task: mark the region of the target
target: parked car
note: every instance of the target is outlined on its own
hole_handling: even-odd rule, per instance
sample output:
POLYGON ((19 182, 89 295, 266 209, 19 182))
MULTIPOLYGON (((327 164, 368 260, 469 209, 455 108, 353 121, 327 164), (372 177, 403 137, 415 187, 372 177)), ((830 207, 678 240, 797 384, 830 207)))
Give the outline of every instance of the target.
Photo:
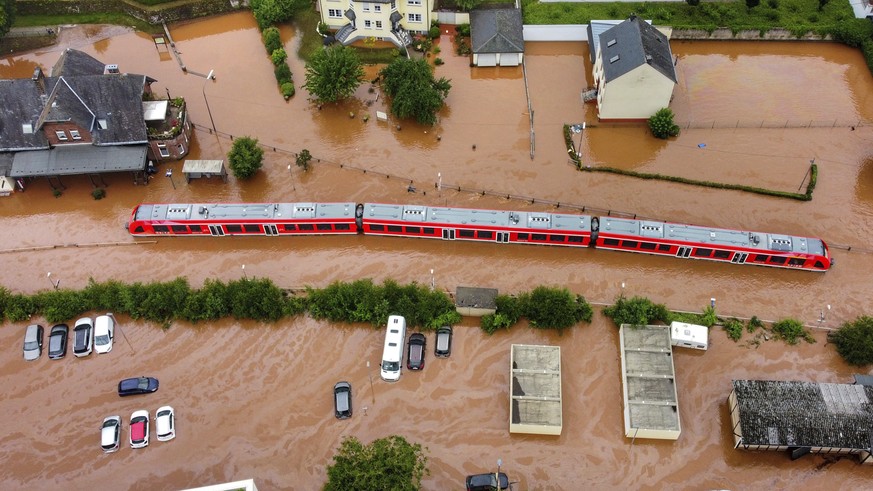
POLYGON ((118 396, 126 396, 149 393, 157 391, 159 387, 159 382, 156 378, 143 376, 143 377, 130 378, 121 380, 118 385, 118 396))
POLYGON ((421 333, 414 333, 410 335, 408 342, 407 355, 407 368, 411 370, 420 370, 424 368, 425 362, 426 337, 421 333))
POLYGON ((120 416, 115 415, 104 419, 101 429, 101 445, 104 453, 111 453, 117 451, 119 447, 122 422, 120 416))
POLYGON ((110 314, 109 314, 96 317, 94 325, 94 349, 98 354, 103 353, 107 353, 111 351, 113 346, 115 323, 114 317, 110 314))
POLYGON ((453 330, 451 326, 444 326, 437 329, 435 347, 435 356, 440 357, 449 357, 451 353, 453 330))
POLYGON ((149 445, 149 414, 147 410, 139 410, 132 413, 130 423, 130 442, 131 448, 143 448, 149 445))
POLYGON ((73 352, 76 357, 82 357, 87 356, 92 352, 93 340, 93 322, 91 318, 81 318, 74 323, 74 345, 73 352))
POLYGON ((50 359, 58 359, 62 358, 66 355, 67 347, 67 341, 69 333, 69 327, 65 324, 58 324, 53 326, 50 332, 48 355, 50 359))
POLYGON ((26 361, 32 361, 37 359, 41 356, 43 345, 43 336, 44 330, 43 326, 36 324, 31 324, 26 329, 23 350, 23 356, 26 361))
POLYGON ((174 409, 169 406, 163 406, 157 410, 155 418, 155 427, 157 440, 162 441, 168 441, 175 438, 175 425, 174 409))
POLYGON ((509 489, 509 481, 507 475, 502 472, 497 473, 488 473, 466 476, 466 491, 496 491, 509 489))
POLYGON ((334 395, 335 413, 336 418, 341 419, 346 419, 352 417, 352 391, 350 383, 343 381, 336 383, 333 390, 334 395))

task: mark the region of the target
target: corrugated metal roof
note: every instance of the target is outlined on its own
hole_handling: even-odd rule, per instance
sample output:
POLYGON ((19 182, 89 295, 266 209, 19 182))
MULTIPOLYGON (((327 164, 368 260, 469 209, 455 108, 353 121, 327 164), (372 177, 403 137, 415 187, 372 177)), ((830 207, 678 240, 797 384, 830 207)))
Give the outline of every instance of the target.
POLYGON ((10 177, 56 176, 131 171, 141 171, 145 169, 148 145, 111 146, 101 147, 85 144, 75 144, 73 145, 60 145, 50 150, 42 150, 19 152, 15 154, 10 177))

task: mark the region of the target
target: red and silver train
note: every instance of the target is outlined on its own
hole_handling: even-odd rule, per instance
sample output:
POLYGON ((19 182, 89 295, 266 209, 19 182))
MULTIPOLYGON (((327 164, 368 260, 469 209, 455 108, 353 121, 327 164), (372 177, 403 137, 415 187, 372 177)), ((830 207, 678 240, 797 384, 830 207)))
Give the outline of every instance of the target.
POLYGON ((261 235, 276 236, 350 234, 395 236, 505 243, 516 243, 605 249, 658 255, 824 272, 833 264, 827 245, 820 239, 777 234, 724 229, 655 221, 606 216, 438 207, 429 206, 347 202, 343 203, 247 203, 225 204, 141 204, 134 209, 127 226, 133 236, 190 236, 261 235))

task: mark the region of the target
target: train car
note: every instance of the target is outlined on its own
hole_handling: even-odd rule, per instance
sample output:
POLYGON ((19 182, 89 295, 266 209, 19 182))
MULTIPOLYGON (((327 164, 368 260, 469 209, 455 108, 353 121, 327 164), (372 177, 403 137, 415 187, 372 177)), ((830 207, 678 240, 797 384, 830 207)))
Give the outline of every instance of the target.
POLYGON ((830 268, 832 261, 826 244, 821 239, 784 235, 714 228, 662 222, 612 217, 600 217, 598 236, 595 241, 597 248, 697 259, 824 272, 830 268))
POLYGON ((506 243, 517 243, 585 247, 591 244, 592 222, 591 216, 533 212, 506 211, 388 204, 367 203, 363 205, 362 232, 368 235, 379 235, 506 243))
POLYGON ((355 203, 238 203, 234 204, 141 204, 134 209, 127 226, 130 233, 135 236, 193 236, 262 235, 272 236, 289 235, 358 234, 356 214, 360 214, 361 207, 355 203))

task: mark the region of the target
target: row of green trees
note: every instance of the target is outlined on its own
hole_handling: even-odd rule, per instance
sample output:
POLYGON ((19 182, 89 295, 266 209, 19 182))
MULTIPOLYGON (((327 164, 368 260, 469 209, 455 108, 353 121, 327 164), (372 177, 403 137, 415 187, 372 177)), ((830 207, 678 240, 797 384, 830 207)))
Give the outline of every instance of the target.
POLYGON ((262 29, 262 39, 268 54, 274 66, 274 74, 283 97, 287 100, 295 94, 292 72, 287 62, 287 53, 281 41, 279 29, 273 26, 262 29))
POLYGON ((593 309, 583 296, 571 294, 568 289, 539 286, 532 291, 515 296, 503 295, 498 295, 496 299, 496 313, 483 316, 481 326, 483 330, 489 335, 501 329, 508 329, 517 323, 523 317, 527 319, 531 327, 539 329, 552 329, 561 332, 583 321, 590 322, 593 316, 593 309))

